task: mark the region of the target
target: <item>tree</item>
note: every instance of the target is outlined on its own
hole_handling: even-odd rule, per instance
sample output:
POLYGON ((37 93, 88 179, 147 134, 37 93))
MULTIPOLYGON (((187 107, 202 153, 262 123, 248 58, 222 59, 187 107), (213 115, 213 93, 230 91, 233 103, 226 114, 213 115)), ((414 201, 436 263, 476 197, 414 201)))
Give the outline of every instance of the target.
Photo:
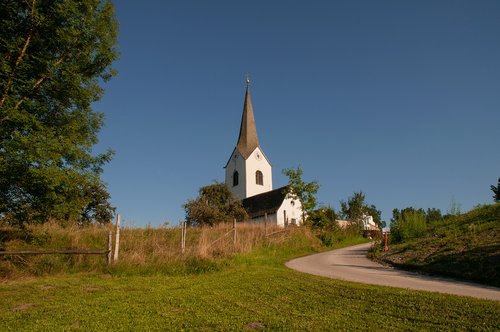
POLYGON ((320 185, 315 181, 308 182, 304 182, 302 178, 303 171, 300 166, 296 168, 298 169, 288 168, 281 172, 289 178, 289 183, 287 187, 287 197, 296 200, 300 200, 302 207, 302 219, 304 223, 308 215, 313 211, 317 204, 317 200, 315 195, 319 189, 320 185))
POLYGON ((217 182, 213 184, 199 188, 199 194, 197 198, 189 201, 183 205, 186 213, 186 222, 190 225, 202 225, 213 226, 220 223, 232 222, 235 217, 239 221, 248 219, 248 216, 240 201, 236 201, 227 186, 223 183, 217 182))
POLYGON ((340 203, 341 205, 341 216, 355 223, 361 231, 363 228, 363 224, 366 216, 372 216, 373 220, 377 225, 380 229, 384 227, 386 223, 381 220, 381 211, 376 208, 374 204, 368 205, 365 201, 365 195, 361 190, 360 192, 356 192, 350 197, 349 197, 347 202, 342 200, 340 203))
POLYGON ((341 205, 341 213, 344 218, 349 220, 353 222, 358 225, 361 230, 363 227, 363 220, 365 215, 367 214, 365 200, 365 193, 361 192, 354 192, 353 196, 349 197, 347 202, 342 200, 340 203, 341 205))
POLYGON ((400 210, 396 209, 393 210, 393 219, 391 223, 391 243, 397 243, 402 242, 413 238, 417 238, 425 234, 427 227, 426 215, 424 209, 416 209, 411 207, 400 210))
POLYGON ((332 230, 337 229, 337 225, 336 221, 338 218, 336 213, 334 209, 330 207, 322 207, 315 210, 310 213, 308 217, 308 222, 312 227, 321 229, 332 230))
POLYGON ((440 221, 444 218, 443 217, 440 209, 434 208, 428 208, 425 214, 427 223, 429 224, 433 222, 440 221))
POLYGON ((498 183, 496 187, 493 185, 490 187, 494 194, 493 196, 494 202, 499 203, 500 201, 500 176, 498 179, 498 183))
POLYGON ((111 78, 115 73, 110 64, 119 56, 115 48, 117 40, 117 24, 112 3, 106 0, 33 0, 29 1, 1 0, 0 5, 0 111, 0 218, 21 226, 27 222, 43 222, 51 219, 80 221, 101 220, 112 215, 114 209, 108 204, 109 195, 100 177, 103 165, 111 160, 112 151, 96 155, 92 155, 92 146, 98 142, 97 135, 103 124, 103 114, 93 111, 91 105, 102 97, 103 93, 100 83, 111 78))

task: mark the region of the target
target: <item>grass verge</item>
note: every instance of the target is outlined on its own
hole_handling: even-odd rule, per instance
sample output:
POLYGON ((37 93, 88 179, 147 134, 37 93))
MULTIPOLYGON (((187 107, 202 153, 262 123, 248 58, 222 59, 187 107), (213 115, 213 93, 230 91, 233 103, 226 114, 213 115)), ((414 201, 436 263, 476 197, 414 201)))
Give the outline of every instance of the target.
POLYGON ((302 237, 297 235, 288 238, 287 246, 272 245, 264 246, 252 252, 233 255, 223 269, 199 274, 171 275, 144 275, 104 274, 92 275, 76 274, 10 281, 0 284, 0 331, 42 331, 65 330, 98 331, 146 331, 185 330, 208 331, 253 330, 307 331, 340 330, 499 330, 500 303, 491 301, 351 283, 309 275, 290 270, 283 266, 284 261, 316 250, 302 237))
POLYGON ((493 286, 500 287, 500 204, 480 206, 468 212, 439 222, 431 223, 424 234, 418 238, 409 240, 403 243, 390 245, 390 250, 384 253, 379 250, 373 253, 375 258, 382 261, 401 268, 421 271, 432 274, 436 274, 481 283, 493 286))

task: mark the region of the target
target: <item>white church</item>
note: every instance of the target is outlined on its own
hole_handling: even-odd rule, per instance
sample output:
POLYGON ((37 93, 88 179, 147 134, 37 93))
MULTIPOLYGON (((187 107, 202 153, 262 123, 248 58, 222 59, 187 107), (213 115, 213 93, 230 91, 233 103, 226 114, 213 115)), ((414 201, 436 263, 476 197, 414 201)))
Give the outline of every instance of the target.
POLYGON ((289 225, 302 225, 302 211, 300 201, 287 198, 286 186, 273 190, 272 175, 272 165, 260 146, 257 133, 253 109, 250 95, 248 78, 238 141, 225 167, 225 183, 236 198, 241 200, 253 223, 264 223, 267 217, 267 223, 285 227, 289 225))

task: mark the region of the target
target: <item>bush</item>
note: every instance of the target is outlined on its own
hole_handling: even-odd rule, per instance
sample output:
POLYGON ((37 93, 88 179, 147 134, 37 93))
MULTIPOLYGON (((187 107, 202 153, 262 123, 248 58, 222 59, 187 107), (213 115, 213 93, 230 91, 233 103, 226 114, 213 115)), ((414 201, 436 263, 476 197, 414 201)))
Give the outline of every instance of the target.
POLYGON ((423 236, 426 232, 427 228, 426 218, 425 214, 418 211, 404 211, 398 218, 395 224, 391 226, 391 243, 397 243, 416 238, 423 236))

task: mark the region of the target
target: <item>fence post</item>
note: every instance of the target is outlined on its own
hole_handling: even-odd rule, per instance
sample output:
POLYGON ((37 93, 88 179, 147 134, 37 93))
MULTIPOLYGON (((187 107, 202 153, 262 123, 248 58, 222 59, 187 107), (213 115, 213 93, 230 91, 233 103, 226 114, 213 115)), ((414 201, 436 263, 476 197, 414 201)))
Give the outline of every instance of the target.
POLYGON ((107 262, 109 266, 111 264, 112 254, 112 232, 111 229, 108 233, 107 250, 107 262))
POLYGON ((236 218, 234 218, 233 221, 233 244, 236 245, 237 238, 236 225, 236 218))
POLYGON ((117 215, 116 227, 115 244, 113 261, 115 262, 118 261, 119 254, 120 240, 120 214, 117 215))
POLYGON ((268 216, 267 218, 267 213, 265 213, 265 217, 264 221, 265 227, 265 236, 267 236, 267 222, 268 216))
POLYGON ((185 250, 186 232, 186 221, 182 221, 184 222, 181 222, 181 253, 184 254, 185 250))

